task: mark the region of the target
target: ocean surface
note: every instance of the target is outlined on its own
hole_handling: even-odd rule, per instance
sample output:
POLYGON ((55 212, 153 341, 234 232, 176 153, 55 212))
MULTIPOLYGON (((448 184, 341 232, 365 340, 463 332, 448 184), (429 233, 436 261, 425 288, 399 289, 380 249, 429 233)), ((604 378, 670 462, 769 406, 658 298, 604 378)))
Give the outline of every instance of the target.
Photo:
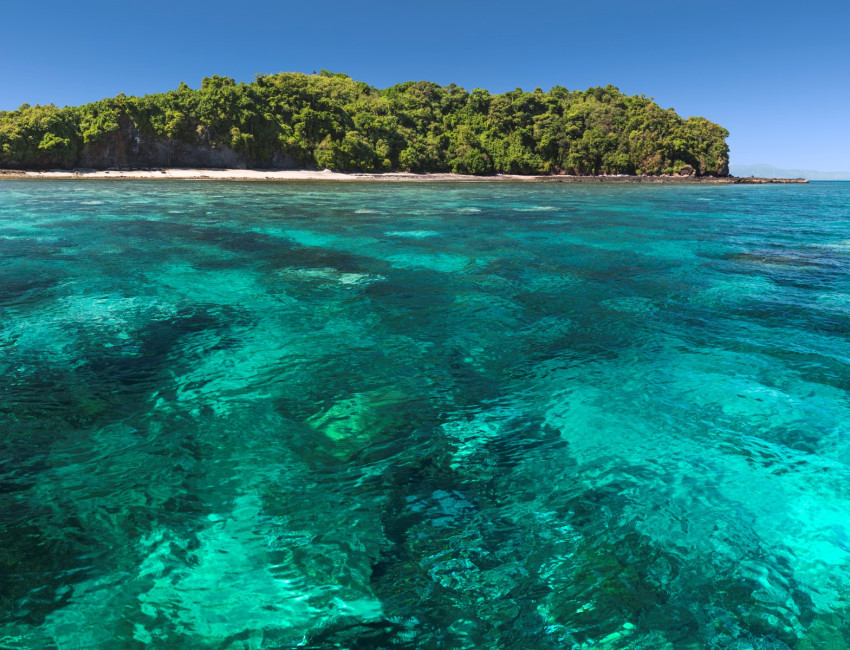
POLYGON ((850 646, 850 183, 768 186, 589 186, 542 184, 400 184, 3 181, 0 195, 0 648, 418 648, 819 650, 850 646))

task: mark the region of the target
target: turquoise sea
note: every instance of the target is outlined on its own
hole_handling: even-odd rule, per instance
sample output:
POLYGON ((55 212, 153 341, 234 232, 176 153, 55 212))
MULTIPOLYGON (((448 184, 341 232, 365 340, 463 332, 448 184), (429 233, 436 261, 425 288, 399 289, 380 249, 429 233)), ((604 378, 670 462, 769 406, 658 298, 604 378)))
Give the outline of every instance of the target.
POLYGON ((403 184, 3 181, 0 192, 0 648, 335 648, 815 650, 850 646, 850 184, 727 186, 500 184, 403 184))

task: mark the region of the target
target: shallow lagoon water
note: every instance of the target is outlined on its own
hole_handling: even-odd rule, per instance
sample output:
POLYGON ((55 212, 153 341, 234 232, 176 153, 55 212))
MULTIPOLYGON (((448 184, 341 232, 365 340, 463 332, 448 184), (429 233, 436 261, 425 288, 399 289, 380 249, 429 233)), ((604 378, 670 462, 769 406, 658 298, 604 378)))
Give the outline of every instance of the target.
POLYGON ((850 210, 850 183, 797 186, 585 186, 538 184, 313 184, 7 181, 0 185, 0 620, 0 648, 647 648, 816 649, 850 646, 850 210))

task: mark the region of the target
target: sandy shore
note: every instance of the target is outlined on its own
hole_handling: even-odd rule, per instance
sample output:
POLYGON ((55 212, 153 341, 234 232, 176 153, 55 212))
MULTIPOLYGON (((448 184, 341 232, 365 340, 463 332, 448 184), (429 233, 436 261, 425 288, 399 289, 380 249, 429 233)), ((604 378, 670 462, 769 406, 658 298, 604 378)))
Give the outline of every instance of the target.
POLYGON ((420 174, 399 172, 385 173, 346 173, 329 171, 291 170, 205 169, 168 169, 111 170, 92 170, 88 169, 37 171, 13 170, 0 170, 0 179, 31 179, 72 180, 83 179, 100 180, 121 179, 144 180, 152 179, 161 180, 271 181, 356 181, 457 182, 546 182, 671 183, 746 184, 808 182, 803 179, 736 178, 655 176, 554 176, 505 175, 481 176, 442 173, 420 174))

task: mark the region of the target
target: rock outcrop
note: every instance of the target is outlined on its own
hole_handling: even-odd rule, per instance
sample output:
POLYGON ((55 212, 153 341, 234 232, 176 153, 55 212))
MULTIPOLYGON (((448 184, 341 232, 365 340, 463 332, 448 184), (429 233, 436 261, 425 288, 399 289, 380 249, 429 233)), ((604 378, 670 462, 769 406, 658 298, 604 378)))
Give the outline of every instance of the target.
POLYGON ((274 152, 271 158, 271 164, 253 159, 225 145, 214 145, 207 143, 191 144, 174 140, 157 139, 140 132, 129 118, 123 116, 119 121, 119 129, 110 133, 102 141, 85 146, 76 162, 54 165, 68 169, 77 167, 97 169, 123 168, 168 167, 242 169, 257 168, 294 169, 299 165, 295 159, 280 152, 274 152))

